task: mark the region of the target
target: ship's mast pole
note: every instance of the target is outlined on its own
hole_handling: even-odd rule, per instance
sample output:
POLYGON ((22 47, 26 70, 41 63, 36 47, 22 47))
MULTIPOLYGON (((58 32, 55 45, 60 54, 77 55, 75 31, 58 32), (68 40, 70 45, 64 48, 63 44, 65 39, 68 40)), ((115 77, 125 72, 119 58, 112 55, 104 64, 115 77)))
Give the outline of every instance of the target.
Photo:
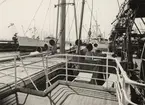
POLYGON ((61 17, 60 22, 60 53, 63 54, 65 53, 65 24, 66 10, 66 0, 61 0, 61 5, 60 3, 61 7, 61 14, 60 19, 61 17))
POLYGON ((82 7, 81 14, 80 25, 79 34, 78 47, 78 52, 77 52, 79 56, 80 52, 80 43, 82 31, 82 26, 83 20, 84 10, 85 0, 82 0, 82 7))
MULTIPOLYGON (((58 35, 58 30, 59 18, 59 9, 60 11, 59 7, 58 5, 57 9, 57 17, 56 30, 56 43, 57 45, 58 35)), ((61 0, 58 0, 58 4, 59 6, 60 1, 61 0)))
POLYGON ((78 31, 77 22, 77 18, 76 9, 76 5, 75 0, 73 0, 74 6, 74 12, 75 22, 76 34, 76 39, 78 39, 78 31))

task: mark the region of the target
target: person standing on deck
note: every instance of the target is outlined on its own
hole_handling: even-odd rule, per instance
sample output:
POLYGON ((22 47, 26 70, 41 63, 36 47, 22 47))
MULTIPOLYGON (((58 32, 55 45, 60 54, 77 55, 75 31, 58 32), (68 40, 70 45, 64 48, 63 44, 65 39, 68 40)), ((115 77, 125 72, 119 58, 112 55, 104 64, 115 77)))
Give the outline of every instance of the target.
POLYGON ((79 40, 78 38, 75 42, 76 48, 76 52, 75 52, 77 55, 78 51, 78 45, 80 45, 80 51, 82 49, 82 47, 81 49, 82 41, 81 39, 79 44, 79 40))
POLYGON ((97 55, 98 45, 99 44, 95 43, 93 49, 94 56, 96 56, 97 55))
MULTIPOLYGON (((92 51, 93 47, 91 43, 89 43, 86 47, 87 51, 85 55, 88 56, 93 56, 93 52, 92 51)), ((87 58, 86 56, 85 60, 92 60, 92 58, 87 58)))
POLYGON ((50 48, 51 52, 52 56, 53 55, 57 53, 57 44, 56 43, 52 38, 49 42, 51 46, 51 50, 50 48))
POLYGON ((57 53, 57 48, 56 44, 52 46, 52 52, 51 50, 52 54, 53 55, 57 53))

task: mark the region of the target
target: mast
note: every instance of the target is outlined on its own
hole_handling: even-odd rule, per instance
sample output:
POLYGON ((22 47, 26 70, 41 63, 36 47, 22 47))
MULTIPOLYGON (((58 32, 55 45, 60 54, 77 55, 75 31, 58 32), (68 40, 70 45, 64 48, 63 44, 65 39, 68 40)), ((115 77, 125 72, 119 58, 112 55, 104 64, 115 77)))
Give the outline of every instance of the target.
POLYGON ((66 10, 66 0, 61 0, 61 5, 60 3, 61 7, 61 14, 60 19, 61 17, 60 22, 60 52, 61 54, 65 53, 65 24, 66 10))
POLYGON ((80 52, 80 43, 82 31, 82 26, 83 20, 84 10, 85 0, 82 0, 82 7, 81 14, 80 25, 79 34, 78 47, 78 52, 77 52, 79 56, 80 52))
POLYGON ((76 5, 75 0, 73 0, 74 6, 74 12, 75 22, 76 34, 76 39, 78 39, 78 31, 77 22, 77 18, 76 9, 76 5))
MULTIPOLYGON (((57 17, 56 30, 56 43, 57 45, 58 35, 58 30, 59 18, 59 9, 60 11, 59 7, 58 5, 57 9, 57 17)), ((59 6, 60 1, 61 0, 58 0, 58 4, 59 6)))

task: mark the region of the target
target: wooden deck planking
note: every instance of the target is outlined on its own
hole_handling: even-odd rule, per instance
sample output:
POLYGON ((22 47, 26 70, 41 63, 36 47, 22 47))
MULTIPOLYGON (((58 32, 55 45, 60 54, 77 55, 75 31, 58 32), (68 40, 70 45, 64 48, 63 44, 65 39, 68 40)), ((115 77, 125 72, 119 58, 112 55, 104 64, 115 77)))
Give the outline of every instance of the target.
POLYGON ((74 94, 76 95, 73 95, 69 96, 66 100, 62 105, 117 105, 117 102, 111 101, 106 100, 97 98, 90 97, 78 95, 74 94))
MULTIPOLYGON (((111 94, 107 92, 101 91, 99 91, 87 89, 82 88, 74 87, 69 88, 68 86, 60 85, 54 89, 51 94, 52 95, 52 99, 57 103, 56 105, 62 104, 63 105, 112 105, 117 105, 117 103, 116 101, 108 100, 111 98, 115 99, 115 97, 111 94), (103 98, 97 98, 99 97, 105 97, 103 98), (62 90, 59 89, 62 88, 62 90)), ((1 80, 0 78, 0 83, 4 83, 8 84, 12 82, 14 82, 14 68, 11 68, 6 70, 0 71, 1 76, 0 77, 2 76, 1 80)), ((30 95, 26 103, 26 105, 46 105, 46 103, 49 105, 49 101, 47 97, 41 97, 30 95)), ((29 75, 32 75, 41 71, 42 71, 43 67, 42 61, 37 63, 25 66, 28 71, 29 75)), ((23 67, 17 67, 17 76, 22 79, 27 77, 26 72, 25 72, 23 67)), ((64 60, 65 59, 56 58, 48 61, 48 66, 50 67, 59 63, 63 62, 64 60)), ((30 63, 34 60, 34 61, 41 60, 39 57, 39 59, 37 58, 32 60, 24 59, 24 62, 28 64, 29 63, 30 63)), ((19 97, 22 103, 23 101, 22 97, 25 98, 25 94, 21 94, 20 92, 19 97)), ((21 62, 18 61, 17 64, 21 65, 21 62)), ((18 80, 20 80, 19 78, 18 80)), ((1 88, 1 84, 0 86, 1 88)))
MULTIPOLYGON (((117 99, 113 101, 111 100, 113 99, 107 99, 108 97, 109 96, 113 98, 115 98, 115 96, 107 92, 103 91, 94 90, 82 88, 76 87, 69 86, 71 87, 69 87, 65 85, 61 85, 57 86, 54 90, 52 90, 51 94, 51 98, 55 104, 56 105, 118 105, 117 100, 117 99), (99 92, 105 95, 102 96, 98 94, 95 93, 99 93, 99 92), (76 90, 78 93, 78 94, 72 90, 72 89, 76 90), (91 96, 92 92, 94 92, 93 96, 92 94, 91 96), (103 98, 100 97, 105 97, 103 98)), ((51 105, 50 103, 50 99, 47 97, 42 97, 31 95, 29 95, 25 105, 40 105, 41 102, 41 105, 51 105)), ((26 94, 20 93, 19 94, 19 102, 22 103, 25 98, 26 94)))
MULTIPOLYGON (((26 101, 25 105, 51 105, 50 102, 51 101, 47 98, 49 97, 40 97, 32 95, 28 95, 28 97, 26 101)), ((23 104, 25 99, 27 95, 27 94, 22 93, 18 93, 18 96, 19 104, 23 104)))
POLYGON ((116 96, 113 95, 108 92, 95 90, 87 89, 76 87, 70 87, 76 92, 75 94, 71 94, 64 102, 62 105, 117 105, 117 101, 116 96))
POLYGON ((84 95, 85 96, 99 98, 107 100, 116 101, 117 100, 115 95, 114 92, 110 92, 97 90, 85 89, 84 88, 72 87, 73 90, 80 95, 84 95))

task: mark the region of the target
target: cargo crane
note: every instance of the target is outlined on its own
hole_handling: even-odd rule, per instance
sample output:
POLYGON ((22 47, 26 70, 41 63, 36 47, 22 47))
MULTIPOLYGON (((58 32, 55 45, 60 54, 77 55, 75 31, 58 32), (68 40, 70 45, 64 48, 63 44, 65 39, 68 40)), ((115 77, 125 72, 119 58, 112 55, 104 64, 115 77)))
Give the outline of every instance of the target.
MULTIPOLYGON (((116 16, 116 20, 111 24, 113 24, 113 28, 111 32, 110 38, 110 45, 109 47, 110 51, 113 51, 115 55, 121 56, 121 63, 123 67, 126 71, 131 80, 139 81, 144 83, 145 81, 145 74, 144 70, 145 66, 145 54, 144 47, 145 49, 144 43, 145 33, 141 31, 141 30, 137 24, 138 23, 134 20, 140 19, 143 24, 145 25, 144 19, 145 15, 145 0, 125 0, 123 4, 120 7, 120 9, 118 15, 116 16), (140 70, 136 70, 137 68, 134 63, 133 60, 134 59, 133 55, 136 55, 141 61, 141 66, 140 70), (135 27, 138 32, 134 32, 134 27, 135 27)), ((144 102, 143 101, 145 97, 145 93, 144 89, 140 88, 132 87, 132 86, 130 87, 131 91, 131 100, 136 103, 140 105, 143 105, 144 102)))

